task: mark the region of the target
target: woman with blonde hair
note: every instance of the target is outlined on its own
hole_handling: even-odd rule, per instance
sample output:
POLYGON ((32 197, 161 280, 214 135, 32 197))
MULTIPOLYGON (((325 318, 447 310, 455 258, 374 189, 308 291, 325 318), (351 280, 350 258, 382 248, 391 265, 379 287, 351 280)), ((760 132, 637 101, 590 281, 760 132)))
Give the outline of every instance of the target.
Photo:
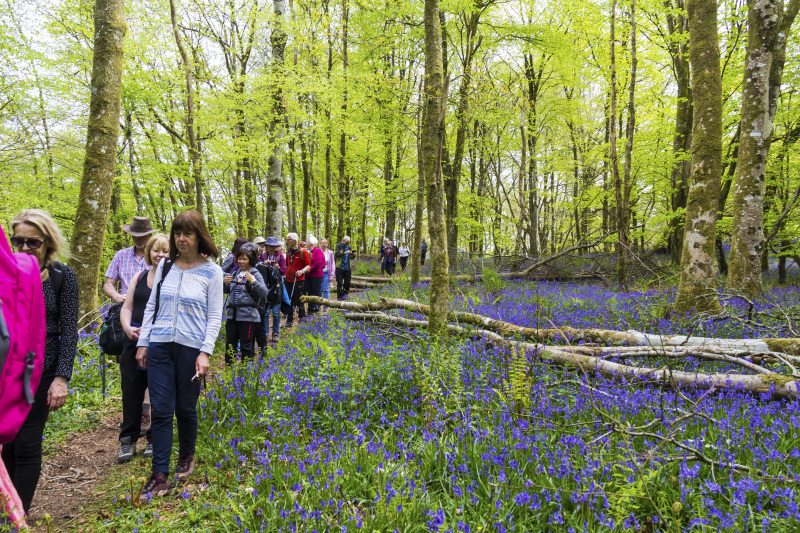
MULTIPOLYGON (((157 233, 151 236, 145 248, 145 260, 148 268, 135 274, 131 279, 128 290, 132 297, 126 299, 120 311, 120 322, 129 340, 119 358, 123 411, 123 418, 119 433, 120 449, 117 460, 121 463, 130 461, 135 455, 137 441, 141 433, 143 402, 147 388, 147 371, 139 367, 136 360, 137 344, 145 310, 155 280, 156 268, 163 259, 170 256, 169 237, 163 233, 157 233)), ((148 458, 152 457, 151 430, 146 431, 147 444, 142 457, 148 458)))
POLYGON ((25 513, 29 511, 41 471, 42 438, 49 411, 55 411, 64 405, 68 395, 67 384, 71 377, 77 346, 78 299, 79 295, 77 277, 71 268, 57 261, 58 258, 66 256, 65 241, 58 226, 46 211, 35 209, 21 211, 12 221, 10 225, 12 231, 11 244, 20 252, 33 255, 38 261, 42 275, 46 323, 46 336, 44 364, 41 380, 35 395, 35 401, 23 425, 13 441, 3 446, 2 459, 22 502, 25 513))

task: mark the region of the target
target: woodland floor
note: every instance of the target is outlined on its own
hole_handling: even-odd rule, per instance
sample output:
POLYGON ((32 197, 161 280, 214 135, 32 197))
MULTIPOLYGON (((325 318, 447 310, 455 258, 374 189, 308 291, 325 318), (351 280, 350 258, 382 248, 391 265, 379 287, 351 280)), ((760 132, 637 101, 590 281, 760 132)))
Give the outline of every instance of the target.
MULTIPOLYGON (((92 516, 108 518, 108 511, 97 505, 107 500, 106 495, 112 491, 125 492, 131 476, 138 478, 149 473, 149 461, 142 458, 144 439, 140 439, 135 459, 126 464, 117 463, 119 428, 122 420, 121 407, 121 398, 112 398, 114 409, 91 429, 76 434, 65 441, 55 452, 43 457, 42 473, 27 521, 33 533, 50 533, 66 531, 80 531, 82 525, 92 516), (50 516, 49 529, 44 519, 46 515, 50 516)), ((283 315, 281 319, 282 336, 290 333, 293 329, 285 330, 286 319, 283 315)), ((222 354, 217 354, 213 361, 221 365, 223 358, 222 354)), ((213 380, 216 368, 212 367, 209 379, 213 380)), ((331 299, 337 299, 334 289, 331 293, 331 299)), ((359 292, 354 289, 351 294, 359 292)))

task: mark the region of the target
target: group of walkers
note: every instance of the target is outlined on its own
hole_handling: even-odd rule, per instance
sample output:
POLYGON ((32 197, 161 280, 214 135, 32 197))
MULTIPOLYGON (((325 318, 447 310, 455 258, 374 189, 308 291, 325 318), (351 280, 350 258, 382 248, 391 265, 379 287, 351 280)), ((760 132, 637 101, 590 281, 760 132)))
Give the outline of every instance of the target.
MULTIPOLYGON (((327 240, 311 236, 302 243, 295 232, 287 234, 284 247, 276 237, 237 240, 220 267, 215 261, 221 256, 199 212, 189 209, 176 216, 167 235, 154 229, 148 217, 136 217, 122 228, 133 238, 133 245, 116 252, 105 274, 104 293, 122 306, 118 317, 128 341, 118 359, 121 377, 123 415, 119 436, 119 462, 129 462, 135 455, 139 438, 146 438, 143 456, 152 458, 152 469, 141 496, 144 500, 168 492, 173 451, 173 417, 177 419, 178 455, 173 474, 180 480, 192 475, 198 426, 196 403, 225 314, 226 363, 232 363, 238 353, 242 359, 254 357, 256 343, 262 351, 279 340, 281 312, 286 313, 286 327, 320 312, 318 304, 309 304, 307 310, 299 298, 305 294, 329 298, 331 282, 336 279, 338 299, 348 297, 354 252, 347 236, 330 251, 327 240)), ((43 372, 32 407, 15 439, 2 447, 2 459, 27 514, 41 473, 43 432, 49 413, 65 404, 78 341, 78 280, 72 269, 57 260, 66 257, 65 241, 54 219, 43 210, 24 210, 11 222, 11 242, 17 251, 33 255, 39 263, 46 314, 46 335, 43 372)))
MULTIPOLYGON (((380 253, 381 275, 393 276, 399 258, 400 267, 402 272, 406 271, 410 250, 403 241, 398 248, 393 241, 385 237, 379 252, 380 253)), ((424 265, 428 247, 423 238, 421 245, 421 264, 424 265)))

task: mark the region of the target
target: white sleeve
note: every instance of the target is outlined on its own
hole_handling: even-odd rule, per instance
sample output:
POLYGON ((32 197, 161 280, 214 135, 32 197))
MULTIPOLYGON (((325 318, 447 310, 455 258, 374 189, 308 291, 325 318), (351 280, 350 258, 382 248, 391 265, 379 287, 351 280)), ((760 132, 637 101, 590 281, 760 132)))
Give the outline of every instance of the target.
POLYGON ((223 294, 222 271, 218 266, 215 270, 215 274, 208 284, 207 297, 207 322, 205 338, 200 351, 211 355, 213 351, 220 329, 222 320, 223 302, 223 294))
POLYGON ((144 314, 143 321, 140 331, 137 347, 148 347, 150 335, 152 327, 155 310, 157 292, 157 288, 162 276, 163 267, 165 260, 162 259, 157 268, 153 283, 153 289, 148 300, 144 314))

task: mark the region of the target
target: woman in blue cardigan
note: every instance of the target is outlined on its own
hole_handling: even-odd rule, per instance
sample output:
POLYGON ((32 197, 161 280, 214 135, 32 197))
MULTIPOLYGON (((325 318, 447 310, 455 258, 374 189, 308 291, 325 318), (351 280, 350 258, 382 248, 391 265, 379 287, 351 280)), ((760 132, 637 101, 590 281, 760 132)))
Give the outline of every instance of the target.
POLYGON ((169 476, 173 437, 172 426, 173 414, 177 419, 179 453, 175 473, 179 479, 191 476, 195 462, 194 457, 198 426, 196 406, 200 391, 200 381, 209 368, 209 360, 221 326, 223 303, 222 269, 208 259, 220 256, 202 217, 197 211, 189 210, 181 213, 173 221, 170 234, 170 258, 161 262, 156 272, 153 290, 148 301, 138 342, 136 359, 141 367, 148 369, 148 384, 151 400, 151 427, 153 450, 152 473, 140 497, 145 499, 166 494, 170 488, 169 476))

